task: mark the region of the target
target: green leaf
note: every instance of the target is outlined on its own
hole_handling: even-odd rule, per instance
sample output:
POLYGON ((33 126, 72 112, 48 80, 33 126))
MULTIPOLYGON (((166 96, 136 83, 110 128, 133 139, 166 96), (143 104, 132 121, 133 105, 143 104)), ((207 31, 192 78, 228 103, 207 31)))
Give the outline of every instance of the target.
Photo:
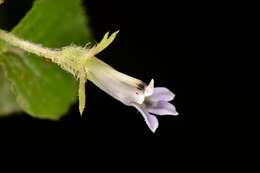
POLYGON ((10 84, 6 79, 4 76, 2 69, 0 69, 0 82, 1 80, 0 87, 0 117, 3 116, 11 114, 15 112, 21 111, 17 103, 13 94, 10 89, 10 84))
POLYGON ((0 55, 4 52, 6 51, 6 45, 1 39, 0 41, 0 55))
MULTIPOLYGON (((60 118, 65 113, 68 111, 69 107, 75 100, 77 93, 77 83, 71 75, 65 72, 58 66, 40 57, 20 51, 11 51, 0 55, 0 62, 3 66, 8 78, 11 82, 19 104, 23 110, 34 117, 51 119, 55 120, 60 118)), ((90 29, 86 28, 87 25, 85 16, 81 7, 81 0, 36 0, 31 10, 26 15, 18 25, 11 31, 17 36, 30 41, 41 44, 47 47, 58 48, 70 44, 82 44, 90 41, 91 37, 90 29)))

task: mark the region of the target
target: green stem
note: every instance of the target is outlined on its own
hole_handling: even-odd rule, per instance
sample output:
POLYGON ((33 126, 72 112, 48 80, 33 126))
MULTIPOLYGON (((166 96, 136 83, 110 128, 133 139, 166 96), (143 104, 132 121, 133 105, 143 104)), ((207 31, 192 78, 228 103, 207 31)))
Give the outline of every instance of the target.
POLYGON ((41 45, 29 42, 17 37, 16 36, 1 29, 0 30, 0 39, 11 45, 15 47, 17 47, 21 49, 30 53, 36 54, 36 55, 44 57, 48 59, 52 59, 52 60, 56 58, 57 56, 57 51, 47 48, 41 46, 41 45))

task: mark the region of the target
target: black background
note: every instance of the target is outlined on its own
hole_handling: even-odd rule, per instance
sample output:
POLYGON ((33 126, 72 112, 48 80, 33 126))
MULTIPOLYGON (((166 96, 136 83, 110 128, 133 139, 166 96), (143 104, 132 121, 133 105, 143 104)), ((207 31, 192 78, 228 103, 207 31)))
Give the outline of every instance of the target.
MULTIPOLYGON (((0 120, 1 133, 5 133, 21 141, 26 141, 24 136, 30 136, 35 140, 79 142, 99 139, 105 143, 110 143, 120 145, 118 141, 124 141, 137 143, 141 138, 153 142, 166 143, 170 142, 181 144, 189 136, 193 136, 192 144, 200 140, 201 133, 205 138, 218 137, 217 133, 221 132, 232 137, 238 135, 238 129, 247 125, 247 121, 251 119, 254 115, 250 108, 253 87, 251 82, 255 77, 254 69, 248 67, 251 59, 246 49, 251 46, 249 41, 251 22, 248 6, 242 3, 227 1, 208 2, 168 1, 115 1, 106 1, 96 0, 94 1, 83 1, 90 19, 90 24, 96 40, 100 40, 105 32, 121 29, 119 36, 113 44, 98 56, 103 60, 120 71, 148 82, 153 78, 156 86, 164 86, 170 88, 176 95, 174 103, 180 115, 176 117, 159 117, 159 127, 156 133, 152 134, 145 124, 140 114, 133 108, 124 106, 90 83, 86 86, 87 98, 87 106, 82 119, 79 114, 77 104, 72 107, 71 111, 58 122, 33 119, 26 115, 13 116, 0 120), (208 130, 213 133, 207 135, 208 130)), ((8 22, 1 23, 1 28, 10 29, 15 25, 32 5, 30 0, 23 1, 9 0, 0 8, 8 22)))

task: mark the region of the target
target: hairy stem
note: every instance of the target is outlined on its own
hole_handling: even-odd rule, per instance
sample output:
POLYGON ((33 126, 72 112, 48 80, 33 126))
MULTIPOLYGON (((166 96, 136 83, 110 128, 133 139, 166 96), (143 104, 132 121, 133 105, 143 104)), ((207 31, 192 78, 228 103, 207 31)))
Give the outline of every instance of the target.
POLYGON ((57 56, 57 51, 55 51, 55 50, 43 47, 41 45, 29 42, 17 37, 16 36, 1 29, 0 30, 0 39, 4 41, 10 45, 17 47, 21 49, 30 53, 36 54, 36 55, 44 57, 52 60, 56 58, 57 56))

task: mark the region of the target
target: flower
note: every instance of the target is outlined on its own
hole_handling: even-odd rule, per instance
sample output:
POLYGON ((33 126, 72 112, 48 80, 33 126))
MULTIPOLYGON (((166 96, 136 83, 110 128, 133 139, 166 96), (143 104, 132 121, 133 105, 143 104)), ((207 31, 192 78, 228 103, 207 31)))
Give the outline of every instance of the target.
POLYGON ((21 39, 7 32, 0 29, 0 38, 14 46, 43 57, 50 59, 55 63, 61 66, 65 70, 75 76, 79 81, 79 109, 81 116, 85 107, 85 83, 89 80, 104 91, 127 106, 133 106, 141 113, 146 123, 153 133, 158 127, 158 121, 155 115, 178 115, 174 106, 169 101, 173 100, 175 95, 168 89, 164 87, 154 87, 154 82, 152 79, 149 85, 140 80, 124 74, 116 70, 94 56, 103 50, 112 43, 119 31, 115 32, 109 36, 109 33, 106 33, 100 43, 90 48, 74 46, 67 46, 60 49, 54 49, 46 48, 41 46, 21 39))
POLYGON ((101 89, 117 100, 128 106, 132 106, 136 108, 142 115, 146 123, 153 133, 158 127, 158 121, 155 115, 178 115, 178 114, 174 106, 169 101, 173 100, 175 95, 168 89, 163 87, 154 87, 154 83, 153 78, 148 85, 142 81, 122 73, 116 70, 104 62, 94 56, 104 49, 113 41, 116 36, 118 31, 109 36, 107 32, 101 41, 101 42, 91 49, 88 54, 83 53, 85 58, 83 69, 78 70, 80 75, 82 70, 85 73, 81 80, 79 76, 78 78, 82 81, 80 86, 81 86, 79 92, 79 96, 83 95, 80 98, 80 113, 84 110, 85 99, 84 90, 84 84, 86 80, 90 80, 92 82, 101 89))
POLYGON ((155 132, 158 127, 158 121, 155 115, 172 115, 177 116, 178 114, 174 105, 168 102, 174 99, 175 95, 168 89, 164 87, 155 87, 154 89, 154 83, 153 78, 146 88, 144 92, 144 96, 145 98, 142 104, 132 103, 132 107, 133 105, 142 115, 146 123, 152 132, 155 132))
POLYGON ((88 60, 86 68, 87 74, 87 79, 94 83, 94 84, 107 93, 124 104, 128 106, 134 106, 142 115, 146 123, 153 133, 158 127, 158 121, 155 115, 178 115, 174 106, 169 101, 173 100, 175 95, 168 89, 163 87, 154 87, 154 80, 152 79, 149 85, 146 84, 140 80, 124 74, 116 70, 102 61, 94 57, 88 60))

